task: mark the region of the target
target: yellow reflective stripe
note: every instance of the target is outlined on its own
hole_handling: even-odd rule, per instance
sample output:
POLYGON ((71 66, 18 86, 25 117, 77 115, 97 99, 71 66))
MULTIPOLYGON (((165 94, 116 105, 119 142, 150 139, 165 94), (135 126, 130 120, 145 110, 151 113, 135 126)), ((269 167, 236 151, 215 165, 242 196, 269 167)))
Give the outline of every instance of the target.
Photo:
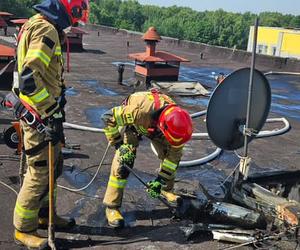
POLYGON ((48 67, 50 63, 51 59, 44 51, 36 49, 30 49, 27 51, 26 58, 37 58, 39 59, 48 67))
POLYGON ((141 134, 146 135, 148 135, 148 130, 146 129, 142 126, 135 126, 136 130, 141 134))
POLYGON ((38 215, 39 209, 32 210, 26 209, 19 205, 17 201, 15 208, 15 211, 18 215, 19 216, 22 218, 27 219, 33 219, 37 217, 38 215))
POLYGON ((122 108, 120 105, 119 107, 115 107, 113 110, 114 116, 118 125, 119 126, 123 126, 124 124, 122 117, 122 108))
POLYGON ((166 116, 176 108, 174 107, 173 107, 169 109, 165 112, 165 116, 166 116))
POLYGON ((41 91, 36 94, 32 96, 28 96, 24 95, 21 93, 19 95, 20 99, 24 100, 27 103, 31 105, 33 105, 41 102, 50 96, 49 95, 49 94, 47 90, 45 89, 47 88, 43 88, 41 91))
POLYGON ((167 133, 170 138, 175 142, 179 142, 183 140, 183 138, 178 138, 178 139, 173 137, 168 131, 165 131, 165 133, 167 133))
POLYGON ((34 103, 39 103, 43 101, 44 100, 49 97, 49 94, 47 90, 45 89, 47 88, 43 88, 41 91, 34 95, 29 97, 34 103))
POLYGON ((19 98, 24 101, 31 106, 35 104, 33 102, 28 96, 22 94, 21 92, 19 95, 19 98))
POLYGON ((107 127, 109 128, 104 128, 105 135, 107 136, 111 136, 118 135, 119 133, 118 127, 107 127))
POLYGON ((174 172, 175 172, 177 168, 177 164, 174 163, 166 159, 165 159, 162 164, 162 166, 167 168, 168 169, 169 169, 174 172))
POLYGON ((126 187, 127 181, 126 179, 119 179, 113 176, 110 176, 109 183, 108 181, 108 186, 115 187, 115 188, 124 189, 126 187))
POLYGON ((22 35, 22 37, 18 45, 17 53, 18 65, 18 72, 21 73, 23 68, 24 59, 26 54, 25 45, 24 47, 25 43, 25 35, 22 35))
POLYGON ((62 54, 62 50, 60 46, 57 46, 55 50, 55 53, 53 53, 57 56, 63 55, 62 54))
POLYGON ((133 124, 134 123, 134 119, 132 113, 126 113, 125 115, 124 113, 124 118, 126 122, 126 124, 133 124))

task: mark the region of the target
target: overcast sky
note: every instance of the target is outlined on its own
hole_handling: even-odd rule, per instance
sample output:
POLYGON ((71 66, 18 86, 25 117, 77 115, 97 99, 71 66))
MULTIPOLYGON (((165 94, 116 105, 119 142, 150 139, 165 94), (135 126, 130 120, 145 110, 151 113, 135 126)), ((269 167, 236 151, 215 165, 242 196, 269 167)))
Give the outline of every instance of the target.
POLYGON ((163 6, 170 6, 174 5, 181 6, 186 6, 199 11, 210 10, 215 10, 221 8, 224 10, 234 12, 239 12, 243 13, 249 11, 254 13, 258 13, 266 11, 281 12, 279 13, 287 14, 300 15, 300 0, 137 0, 143 4, 147 4, 163 6))

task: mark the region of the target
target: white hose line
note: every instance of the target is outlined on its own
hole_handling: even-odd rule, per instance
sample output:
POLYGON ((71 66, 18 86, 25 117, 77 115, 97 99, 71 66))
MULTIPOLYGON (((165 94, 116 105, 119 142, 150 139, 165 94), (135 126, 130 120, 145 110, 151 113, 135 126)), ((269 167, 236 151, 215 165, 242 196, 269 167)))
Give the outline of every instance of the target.
MULTIPOLYGON (((256 135, 256 138, 270 137, 280 135, 285 133, 290 129, 290 125, 287 119, 283 117, 281 118, 270 118, 266 120, 266 123, 271 123, 280 122, 284 123, 284 127, 280 128, 281 129, 268 130, 260 131, 258 135, 256 135)), ((193 133, 192 136, 193 139, 209 139, 209 137, 208 133, 193 133)))
POLYGON ((83 126, 75 124, 64 122, 63 124, 64 128, 67 128, 79 130, 93 132, 97 132, 104 133, 104 129, 97 128, 85 126, 83 126))
POLYGON ((207 112, 207 110, 202 110, 204 111, 197 112, 190 115, 192 119, 195 118, 199 117, 206 114, 207 112))
POLYGON ((199 165, 206 164, 206 163, 211 161, 221 154, 222 150, 221 148, 217 148, 214 152, 202 158, 194 160, 186 161, 180 161, 179 166, 180 167, 189 167, 199 165))
MULTIPOLYGON (((218 148, 214 151, 214 152, 202 158, 194 160, 188 161, 180 161, 179 166, 180 167, 190 167, 198 165, 201 165, 206 163, 212 160, 218 156, 222 151, 222 149, 218 148)), ((150 143, 151 147, 152 150, 155 155, 158 156, 158 154, 154 147, 152 143, 150 143)))
POLYGON ((280 72, 274 71, 270 71, 263 74, 266 76, 271 75, 287 75, 300 76, 300 73, 296 72, 280 72))
POLYGON ((283 117, 281 118, 270 118, 265 121, 268 123, 283 122, 285 126, 284 127, 280 129, 268 130, 260 131, 256 138, 260 138, 274 136, 280 135, 285 133, 290 129, 290 125, 287 119, 283 117))
POLYGON ((0 180, 0 184, 4 186, 9 189, 17 195, 15 196, 18 196, 18 192, 7 184, 1 181, 0 180))
MULTIPOLYGON (((100 133, 104 133, 104 129, 92 127, 84 126, 71 123, 65 122, 64 123, 64 128, 68 129, 72 129, 85 131, 92 132, 100 133)), ((191 115, 192 118, 195 118, 206 114, 206 110, 202 111, 192 114, 191 115)))
POLYGON ((110 147, 110 146, 109 142, 108 144, 101 160, 101 162, 100 162, 97 170, 90 182, 86 185, 80 188, 76 189, 71 188, 60 185, 56 185, 59 187, 68 191, 74 192, 78 192, 82 191, 86 189, 93 183, 97 176, 101 168, 106 157, 108 151, 110 147))

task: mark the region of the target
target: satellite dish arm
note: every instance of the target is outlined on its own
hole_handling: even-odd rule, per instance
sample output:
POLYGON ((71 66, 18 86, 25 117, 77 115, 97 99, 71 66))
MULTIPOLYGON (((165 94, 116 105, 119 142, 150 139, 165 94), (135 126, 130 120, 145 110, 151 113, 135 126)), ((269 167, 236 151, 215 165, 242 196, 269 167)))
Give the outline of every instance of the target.
POLYGON ((253 82, 255 66, 256 57, 257 37, 258 25, 259 21, 258 16, 255 20, 254 31, 253 42, 252 53, 252 57, 250 73, 249 84, 248 93, 247 112, 246 119, 246 123, 244 131, 244 156, 240 164, 240 169, 238 175, 238 181, 242 180, 240 179, 246 180, 248 175, 250 162, 250 159, 248 159, 248 149, 249 137, 251 136, 248 132, 252 130, 249 127, 252 102, 253 82))

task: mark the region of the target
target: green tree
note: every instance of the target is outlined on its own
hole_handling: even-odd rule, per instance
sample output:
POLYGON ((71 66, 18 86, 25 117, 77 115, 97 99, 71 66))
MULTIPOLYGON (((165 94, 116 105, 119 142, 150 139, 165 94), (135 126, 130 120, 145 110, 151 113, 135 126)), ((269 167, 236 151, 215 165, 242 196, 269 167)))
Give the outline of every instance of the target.
POLYGON ((143 14, 141 5, 135 0, 128 0, 130 1, 125 1, 120 4, 116 19, 116 25, 120 28, 129 29, 137 31, 142 31, 143 23, 145 22, 145 18, 143 14))

